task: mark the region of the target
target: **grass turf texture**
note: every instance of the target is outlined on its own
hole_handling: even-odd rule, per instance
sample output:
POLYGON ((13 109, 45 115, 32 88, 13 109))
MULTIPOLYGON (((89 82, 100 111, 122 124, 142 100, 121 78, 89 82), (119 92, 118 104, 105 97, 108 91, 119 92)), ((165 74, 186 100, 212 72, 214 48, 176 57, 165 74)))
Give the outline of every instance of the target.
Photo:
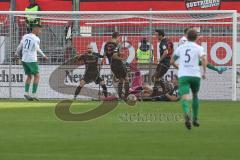
MULTIPOLYGON (((86 122, 65 122, 57 119, 54 113, 55 101, 33 102, 19 101, 1 101, 0 104, 0 160, 74 160, 78 159, 89 160, 185 160, 235 160, 240 159, 239 145, 240 141, 239 135, 240 131, 240 111, 239 102, 213 102, 207 101, 201 102, 201 108, 200 112, 201 128, 193 128, 190 132, 185 128, 182 121, 166 120, 160 120, 140 121, 138 123, 136 118, 122 118, 126 114, 130 115, 143 114, 148 114, 156 112, 160 114, 170 115, 173 113, 180 115, 182 110, 179 103, 169 103, 147 102, 139 103, 134 108, 130 108, 122 103, 112 112, 100 118, 86 122)), ((97 102, 75 102, 72 108, 73 112, 85 111, 96 106, 97 102)))

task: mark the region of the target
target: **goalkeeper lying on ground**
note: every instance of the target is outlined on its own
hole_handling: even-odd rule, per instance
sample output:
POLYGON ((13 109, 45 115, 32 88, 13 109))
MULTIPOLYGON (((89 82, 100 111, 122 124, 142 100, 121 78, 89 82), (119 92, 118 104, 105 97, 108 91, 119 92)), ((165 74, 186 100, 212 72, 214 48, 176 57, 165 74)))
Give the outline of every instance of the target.
POLYGON ((161 82, 164 83, 156 87, 158 88, 157 95, 155 96, 153 96, 153 87, 148 84, 143 84, 142 86, 142 80, 141 76, 140 71, 138 71, 134 73, 134 77, 132 82, 132 86, 129 90, 130 95, 131 94, 134 94, 139 100, 150 101, 177 101, 179 100, 178 91, 178 78, 175 74, 172 79, 171 83, 167 82, 161 82), (165 89, 162 88, 163 85, 165 89))

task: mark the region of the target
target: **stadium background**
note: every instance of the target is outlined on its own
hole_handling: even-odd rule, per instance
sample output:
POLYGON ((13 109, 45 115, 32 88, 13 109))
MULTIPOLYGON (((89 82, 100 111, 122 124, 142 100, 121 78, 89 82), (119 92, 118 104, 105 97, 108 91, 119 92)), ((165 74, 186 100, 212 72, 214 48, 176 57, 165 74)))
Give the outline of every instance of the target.
MULTIPOLYGON (((9 58, 5 56, 5 61, 0 67, 0 101, 0 120, 1 124, 0 135, 0 160, 74 160, 78 159, 85 160, 174 160, 240 160, 239 146, 240 142, 239 134, 240 132, 239 101, 201 101, 200 121, 201 123, 201 128, 194 128, 190 131, 186 130, 183 123, 182 111, 179 103, 163 102, 140 102, 134 107, 130 107, 124 103, 120 103, 118 107, 112 112, 96 119, 82 123, 80 122, 68 122, 59 120, 55 114, 55 107, 59 100, 42 100, 39 102, 30 102, 19 99, 1 99, 4 97, 9 98, 8 92, 9 82, 7 77, 9 69, 9 58), (175 116, 180 117, 180 119, 175 119, 175 116)), ((129 1, 125 1, 120 4, 124 4, 124 10, 148 10, 153 7, 153 10, 185 10, 184 1, 139 1, 129 1)), ((41 82, 40 93, 47 97, 53 97, 55 94, 49 91, 48 80, 48 76, 50 71, 60 63, 53 58, 50 62, 42 62, 41 82)), ((81 3, 81 10, 110 10, 123 9, 119 7, 120 1, 113 2, 106 0, 99 2, 85 2, 81 3)), ((22 97, 24 75, 21 64, 12 67, 12 73, 14 73, 13 90, 13 98, 17 96, 22 97)), ((70 1, 39 0, 37 1, 41 6, 42 10, 72 10, 70 1)), ((76 113, 84 113, 94 109, 99 105, 100 101, 75 101, 71 108, 71 112, 76 113)), ((205 95, 209 95, 213 89, 212 86, 216 84, 223 86, 229 79, 228 74, 224 73, 222 78, 216 73, 208 73, 212 78, 206 91, 204 88, 205 95), (219 83, 216 79, 220 79, 224 83, 219 83)), ((50 47, 55 40, 53 36, 43 38, 50 34, 44 25, 44 32, 42 36, 42 48, 51 51, 50 47)), ((240 1, 222 1, 221 9, 236 9, 240 11, 240 1)), ((8 32, 4 31, 3 24, 6 17, 0 15, 0 44, 8 32)), ((9 10, 10 5, 8 0, 0 0, 0 10, 9 10)), ((24 10, 27 4, 27 0, 17 0, 17 10, 24 10)), ((58 27, 50 27, 60 36, 64 36, 64 26, 58 27)), ((181 36, 183 27, 179 27, 179 32, 172 30, 169 34, 179 37, 181 36)), ((219 93, 222 97, 225 92, 224 87, 219 93)), ((102 42, 97 42, 98 49, 101 49, 102 42)), ((55 52, 61 57, 61 48, 55 52)), ((166 75, 169 79, 173 73, 171 71, 166 75)), ((14 41, 13 51, 19 41, 14 41)), ((6 53, 10 53, 7 47, 10 41, 6 46, 6 53)), ((0 50, 0 58, 5 51, 0 50)), ((208 30, 204 30, 204 34, 209 34, 208 30)), ((224 31, 219 28, 219 34, 224 31)), ((231 34, 230 30, 227 34, 231 34)))
MULTIPOLYGON (((85 37, 78 33, 74 33, 73 36, 72 44, 66 44, 65 35, 65 30, 70 24, 67 20, 62 23, 54 22, 56 21, 42 22, 45 30, 41 36, 41 46, 50 58, 49 62, 45 62, 40 59, 41 68, 45 71, 42 80, 45 86, 41 86, 39 92, 42 98, 54 97, 57 98, 68 98, 50 91, 46 92, 49 87, 48 82, 49 76, 56 67, 64 61, 71 57, 66 54, 69 47, 73 46, 78 52, 83 53, 87 44, 91 43, 94 44, 95 51, 102 51, 102 47, 105 41, 110 38, 111 33, 116 29, 116 26, 106 24, 102 26, 93 26, 91 29, 91 37, 85 37), (84 45, 83 45, 78 42, 84 42, 84 45), (101 39, 97 38, 101 35, 101 39)), ((81 11, 109 11, 124 10, 128 11, 137 10, 150 10, 148 9, 164 11, 165 10, 186 10, 185 2, 177 0, 164 1, 160 0, 156 1, 134 1, 125 1, 127 0, 119 1, 112 0, 102 1, 94 1, 81 1, 79 6, 81 11), (123 4, 124 7, 115 7, 123 4)), ((205 48, 209 52, 208 59, 215 65, 220 65, 231 66, 231 58, 232 54, 231 45, 231 29, 225 27, 219 26, 215 28, 210 25, 201 26, 201 33, 203 36, 200 40, 205 48), (217 59, 211 56, 211 51, 215 49, 217 59), (218 43, 220 36, 223 43, 218 43)), ((14 36, 14 41, 10 41, 6 36, 9 32, 8 28, 9 26, 8 22, 4 16, 0 16, 0 21, 3 25, 0 26, 1 33, 0 38, 0 42, 6 41, 2 43, 0 59, 1 68, 0 75, 1 86, 3 86, 1 93, 5 91, 6 87, 9 87, 9 82, 8 78, 9 74, 9 63, 12 58, 12 54, 8 54, 14 51, 8 51, 10 44, 15 48, 19 42, 21 35, 23 35, 25 26, 25 22, 23 17, 16 20, 14 36)), ((129 36, 125 34, 121 37, 123 42, 126 38, 134 48, 130 48, 128 52, 130 56, 127 58, 131 59, 138 45, 140 39, 145 36, 145 34, 139 35, 139 33, 148 33, 148 26, 140 25, 137 31, 136 26, 132 27, 125 27, 124 24, 117 26, 119 31, 125 33, 129 33, 133 34, 129 36)), ((42 11, 69 11, 73 10, 73 5, 71 0, 38 0, 36 1, 40 6, 42 11)), ((21 97, 21 93, 16 91, 23 86, 24 76, 23 71, 19 69, 19 66, 13 66, 12 71, 14 77, 12 84, 12 94, 11 96, 16 98, 21 97)), ((221 93, 221 95, 212 97, 203 93, 201 97, 205 99, 231 99, 231 94, 229 88, 223 88, 220 86, 229 86, 230 81, 219 83, 216 93, 221 93)), ((174 43, 175 48, 176 48, 178 40, 182 35, 182 30, 187 26, 183 25, 171 25, 169 30, 166 30, 168 36, 174 43)), ((221 4, 219 9, 225 10, 230 9, 235 9, 240 11, 240 1, 222 0, 221 4)), ((15 0, 16 6, 12 7, 18 11, 23 11, 28 4, 28 0, 15 0)), ((160 57, 158 53, 158 44, 155 38, 152 42, 154 50, 154 62, 155 64, 160 57)), ((10 0, 0 0, 0 10, 10 10, 10 0)), ((165 75, 166 80, 170 80, 172 75, 176 73, 176 70, 171 70, 165 75)), ((213 79, 210 78, 205 88, 209 88, 215 80, 213 76, 213 79)), ((84 70, 81 70, 81 73, 74 73, 70 71, 68 76, 82 75, 84 70)), ((230 71, 222 76, 222 80, 226 79, 232 75, 230 71)), ((111 74, 106 71, 104 77, 108 78, 111 74)), ((6 98, 10 96, 9 94, 0 95, 6 98)), ((112 86, 111 79, 108 83, 108 87, 112 86)), ((158 28, 166 29, 167 26, 160 26, 158 28)), ((210 71, 208 72, 212 75, 216 75, 215 74, 210 71)), ((105 60, 103 64, 108 64, 105 60)), ((200 25, 195 25, 196 27, 200 27, 200 25)), ((98 87, 94 85, 90 87, 98 87)))

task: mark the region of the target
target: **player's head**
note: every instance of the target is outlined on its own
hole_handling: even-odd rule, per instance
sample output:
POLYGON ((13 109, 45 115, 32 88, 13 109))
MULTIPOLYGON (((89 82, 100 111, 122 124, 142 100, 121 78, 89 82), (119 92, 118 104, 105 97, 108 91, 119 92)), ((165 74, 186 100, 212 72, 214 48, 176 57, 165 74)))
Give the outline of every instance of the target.
POLYGON ((156 29, 155 32, 155 34, 158 38, 160 40, 164 38, 165 34, 163 30, 156 29))
POLYGON ((177 75, 173 75, 172 82, 174 86, 178 85, 178 76, 177 75))
POLYGON ((143 45, 148 43, 146 42, 148 42, 146 38, 142 38, 141 43, 143 45))
POLYGON ((118 39, 120 36, 119 32, 113 32, 112 35, 112 39, 118 39))
POLYGON ((194 29, 189 29, 187 33, 187 37, 188 41, 192 41, 193 42, 197 40, 198 36, 198 34, 196 30, 194 29))
POLYGON ((195 29, 194 26, 191 26, 184 29, 184 35, 187 36, 187 32, 191 29, 195 29))
POLYGON ((41 34, 42 30, 42 26, 39 24, 32 24, 31 26, 32 30, 32 34, 33 33, 37 35, 41 34))
POLYGON ((150 46, 149 48, 148 40, 145 38, 144 37, 141 41, 140 48, 139 46, 140 50, 145 51, 149 50, 150 46))
POLYGON ((93 49, 91 45, 88 45, 87 48, 87 53, 92 53, 93 51, 93 49))

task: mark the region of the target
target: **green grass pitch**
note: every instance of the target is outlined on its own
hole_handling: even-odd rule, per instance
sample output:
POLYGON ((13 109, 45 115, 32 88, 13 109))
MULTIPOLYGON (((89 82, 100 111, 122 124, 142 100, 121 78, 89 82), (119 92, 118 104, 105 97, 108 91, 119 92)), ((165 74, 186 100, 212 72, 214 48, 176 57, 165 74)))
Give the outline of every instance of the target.
MULTIPOLYGON (((133 109, 122 103, 113 111, 97 119, 86 122, 67 122, 59 120, 54 113, 54 108, 57 101, 28 102, 24 101, 11 101, 1 100, 0 105, 0 159, 3 160, 101 160, 240 160, 240 107, 239 102, 213 101, 201 101, 200 116, 201 128, 194 128, 190 131, 185 128, 181 118, 172 118, 182 114, 180 104, 176 103, 150 102, 140 102, 133 109), (153 115, 157 113, 158 117, 146 118, 145 115, 153 115)), ((72 107, 72 112, 83 112, 95 107, 98 102, 82 102, 78 101, 72 107)))

